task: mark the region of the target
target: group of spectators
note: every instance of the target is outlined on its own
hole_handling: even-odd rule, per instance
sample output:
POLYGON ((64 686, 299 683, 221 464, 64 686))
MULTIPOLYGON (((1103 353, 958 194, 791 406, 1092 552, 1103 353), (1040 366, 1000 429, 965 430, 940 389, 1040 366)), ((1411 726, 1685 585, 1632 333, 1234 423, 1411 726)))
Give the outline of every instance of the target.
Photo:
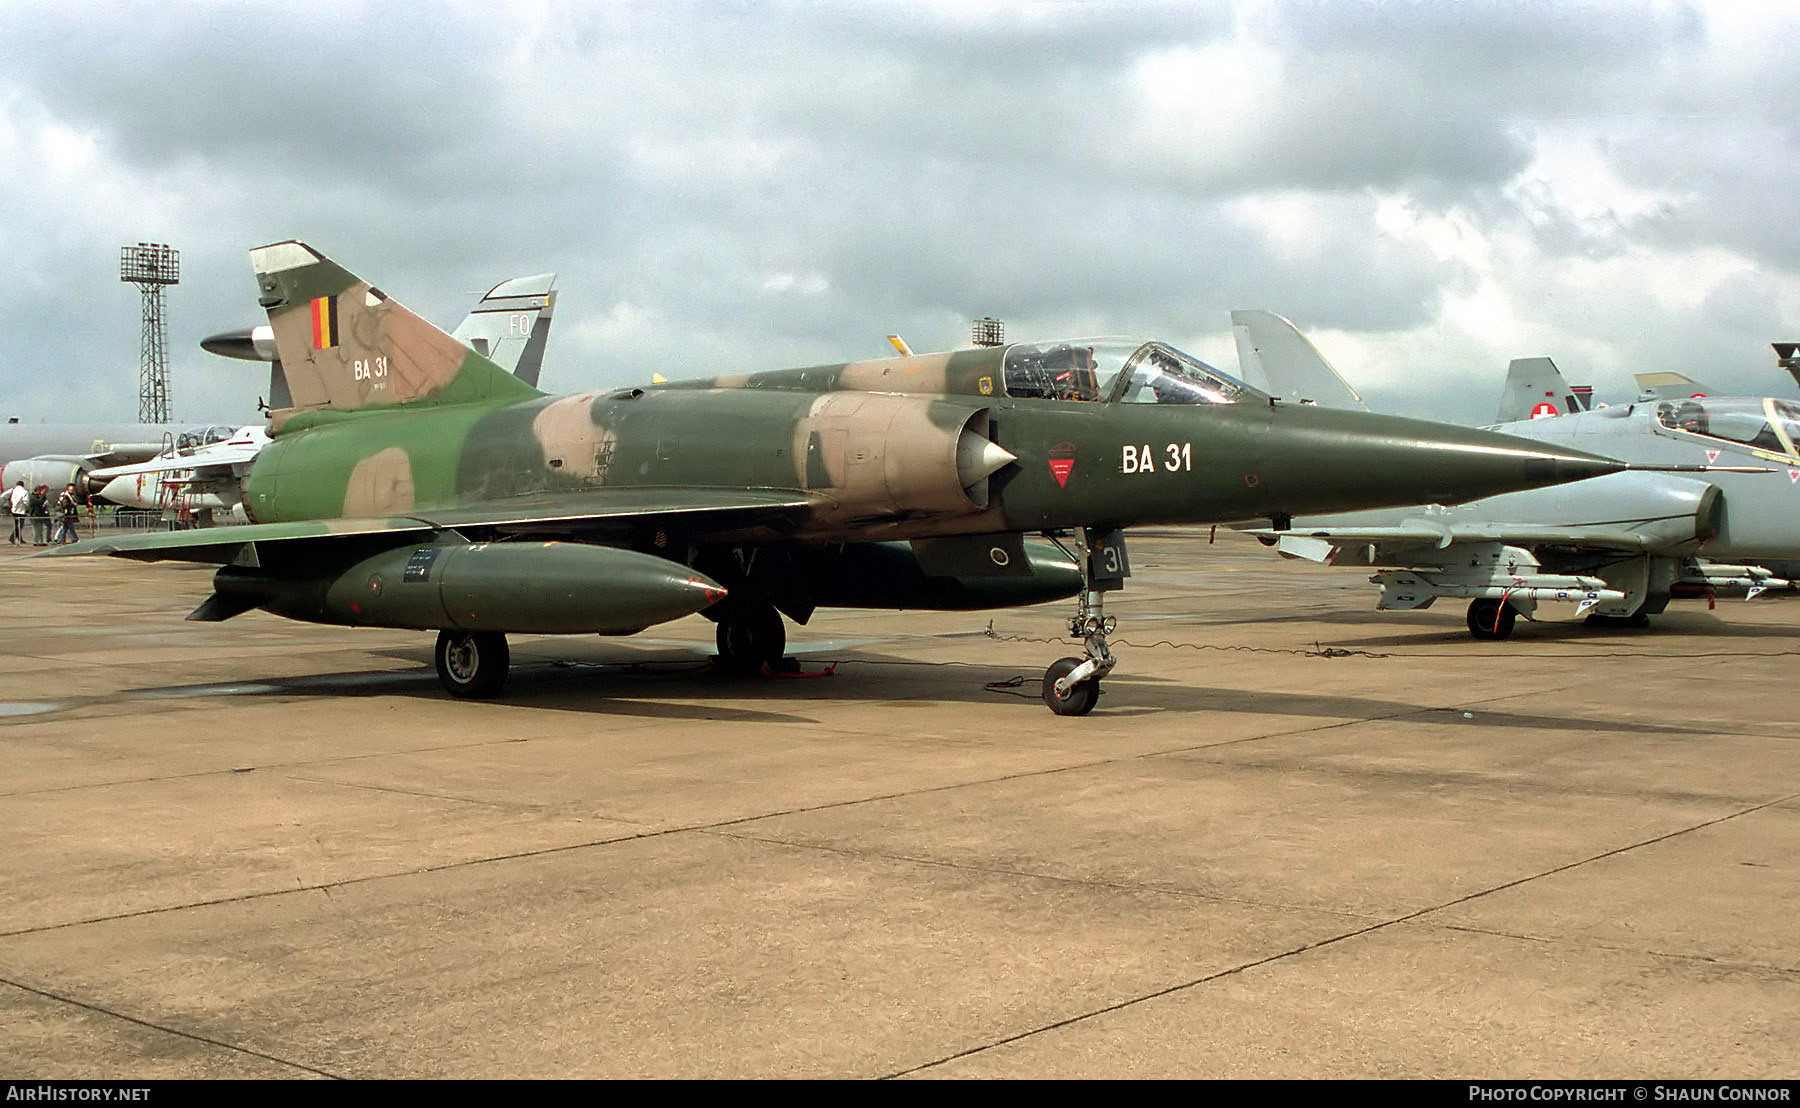
POLYGON ((76 526, 81 511, 75 484, 69 484, 60 494, 52 505, 47 485, 40 485, 34 490, 28 490, 22 480, 6 494, 5 502, 12 519, 12 531, 9 542, 15 545, 24 545, 23 530, 26 520, 31 521, 33 536, 31 545, 40 546, 78 541, 76 526), (51 527, 54 506, 55 530, 51 527))

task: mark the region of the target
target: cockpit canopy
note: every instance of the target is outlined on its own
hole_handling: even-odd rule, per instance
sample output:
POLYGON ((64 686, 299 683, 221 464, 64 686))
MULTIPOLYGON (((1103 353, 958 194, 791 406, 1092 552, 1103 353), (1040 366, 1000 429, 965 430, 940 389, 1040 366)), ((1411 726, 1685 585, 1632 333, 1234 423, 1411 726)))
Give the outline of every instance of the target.
POLYGON ((174 440, 175 450, 182 452, 190 451, 200 447, 230 439, 235 432, 235 428, 229 426, 216 425, 205 427, 200 427, 182 431, 174 440))
POLYGON ((1694 398, 1666 401, 1657 405, 1656 416, 1663 427, 1723 440, 1790 457, 1797 457, 1795 445, 1800 439, 1800 404, 1773 398, 1694 398))
POLYGON ((1185 404, 1227 404, 1263 398, 1248 385, 1162 342, 1139 343, 1127 340, 1102 339, 1068 341, 1045 344, 1015 344, 1007 349, 1004 364, 1005 389, 1011 397, 1098 402, 1185 404))

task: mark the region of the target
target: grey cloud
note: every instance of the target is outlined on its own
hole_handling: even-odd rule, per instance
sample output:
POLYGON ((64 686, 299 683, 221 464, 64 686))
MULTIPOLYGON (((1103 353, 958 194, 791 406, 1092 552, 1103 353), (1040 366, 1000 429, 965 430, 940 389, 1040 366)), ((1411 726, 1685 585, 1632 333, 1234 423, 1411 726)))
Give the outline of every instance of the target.
POLYGON ((328 174, 418 178, 436 174, 450 187, 481 169, 476 143, 509 139, 490 91, 500 58, 451 19, 418 18, 417 10, 331 6, 322 13, 300 6, 188 8, 178 20, 144 20, 141 12, 114 11, 111 18, 76 19, 60 9, 27 9, 13 29, 19 48, 9 55, 9 80, 29 82, 30 93, 71 126, 103 135, 108 148, 126 163, 152 169, 187 160, 237 172, 317 180, 328 174))
POLYGON ((1703 302, 1703 307, 1708 319, 1722 329, 1752 335, 1775 336, 1782 324, 1776 289, 1766 277, 1753 271, 1742 271, 1719 282, 1708 293, 1703 302))
POLYGON ((1257 10, 1252 24, 1263 38, 1307 52, 1360 51, 1390 60, 1421 59, 1448 72, 1525 66, 1534 72, 1635 66, 1667 46, 1698 43, 1705 35, 1700 9, 1689 3, 1625 2, 1498 2, 1443 3, 1436 0, 1278 0, 1257 10))
POLYGON ((1624 179, 1635 186, 1668 192, 1674 197, 1668 217, 1657 224, 1646 238, 1653 243, 1683 248, 1718 242, 1773 266, 1790 270, 1800 268, 1800 227, 1792 217, 1796 162, 1800 162, 1800 131, 1772 129, 1739 121, 1698 120, 1645 130, 1612 148, 1612 161, 1624 179))

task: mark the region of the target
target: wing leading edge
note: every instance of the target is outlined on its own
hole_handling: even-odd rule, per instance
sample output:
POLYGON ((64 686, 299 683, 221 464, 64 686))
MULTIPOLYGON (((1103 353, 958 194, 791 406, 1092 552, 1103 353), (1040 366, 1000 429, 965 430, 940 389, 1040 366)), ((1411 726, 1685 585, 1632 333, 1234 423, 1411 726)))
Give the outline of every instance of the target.
POLYGON ((33 556, 54 557, 105 555, 145 561, 172 560, 219 564, 258 565, 258 547, 296 542, 351 543, 409 542, 441 532, 455 532, 471 541, 548 533, 595 536, 623 525, 690 527, 711 531, 767 527, 785 531, 816 504, 816 496, 795 490, 631 487, 489 502, 393 517, 286 522, 102 537, 47 550, 33 556))

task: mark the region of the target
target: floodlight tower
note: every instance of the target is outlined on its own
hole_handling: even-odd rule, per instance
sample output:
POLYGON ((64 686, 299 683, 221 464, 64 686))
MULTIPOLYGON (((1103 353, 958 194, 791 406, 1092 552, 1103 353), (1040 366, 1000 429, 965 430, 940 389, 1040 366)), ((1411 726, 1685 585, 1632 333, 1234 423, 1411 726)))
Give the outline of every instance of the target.
POLYGON ((165 244, 140 243, 121 248, 121 281, 139 284, 142 297, 142 327, 139 422, 161 424, 170 422, 163 289, 179 281, 179 252, 165 244))
POLYGON ((988 317, 975 320, 972 329, 972 343, 978 347, 996 347, 1004 345, 1004 326, 1001 320, 988 317))

